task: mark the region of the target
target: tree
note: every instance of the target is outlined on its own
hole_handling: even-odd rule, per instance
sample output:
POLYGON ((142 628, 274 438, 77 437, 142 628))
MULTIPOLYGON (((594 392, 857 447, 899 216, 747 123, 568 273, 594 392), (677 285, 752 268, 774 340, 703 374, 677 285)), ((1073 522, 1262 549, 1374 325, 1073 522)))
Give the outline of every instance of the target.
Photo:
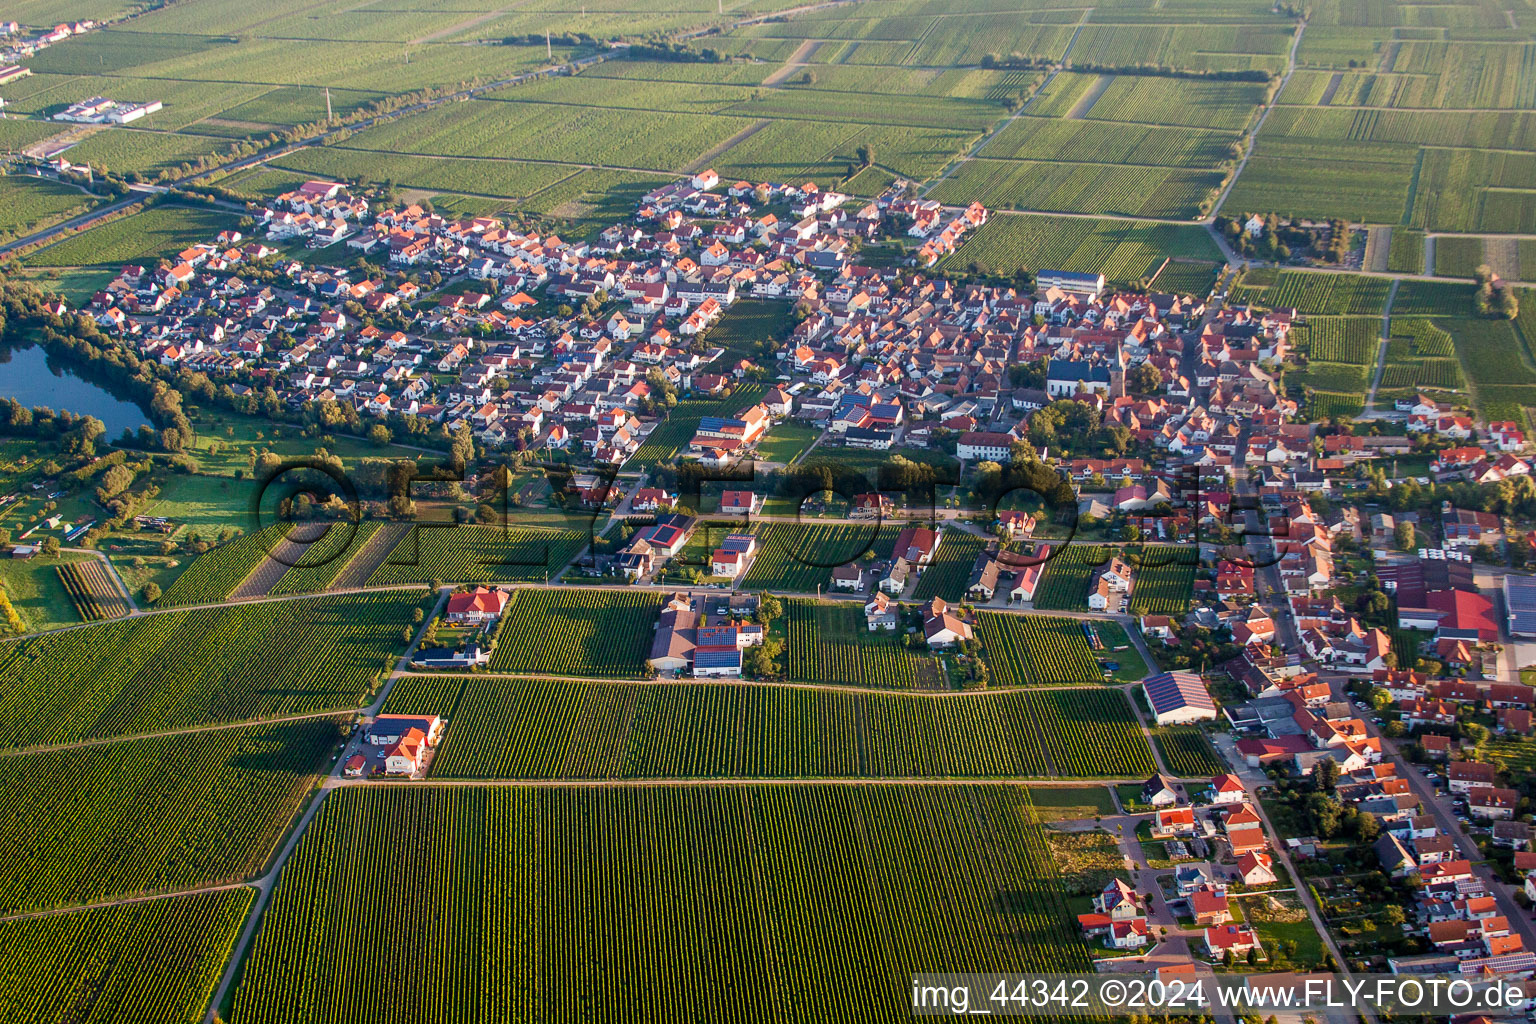
POLYGON ((156 583, 151 581, 145 583, 142 589, 142 595, 146 603, 151 605, 157 603, 162 594, 161 587, 156 583))
POLYGON ((390 444, 392 437, 392 433, 386 425, 380 423, 374 425, 369 432, 369 439, 376 445, 382 447, 390 444))
POLYGON ((1126 385, 1133 393, 1146 394, 1153 393, 1159 390, 1163 384, 1163 375, 1157 367, 1143 361, 1126 373, 1126 385))
POLYGON ((52 558, 57 558, 61 551, 61 543, 57 537, 49 536, 43 540, 41 547, 41 551, 44 556, 52 558))
POLYGON ((1402 551, 1410 551, 1416 547, 1416 531, 1413 523, 1405 521, 1399 521, 1394 528, 1394 541, 1397 548, 1402 551))
POLYGON ((1338 763, 1331 757, 1324 757, 1316 762, 1312 774, 1314 783, 1320 792, 1332 792, 1341 772, 1338 763))
POLYGON ((760 598, 756 617, 759 624, 766 626, 783 614, 782 602, 776 596, 769 594, 763 594, 760 598))

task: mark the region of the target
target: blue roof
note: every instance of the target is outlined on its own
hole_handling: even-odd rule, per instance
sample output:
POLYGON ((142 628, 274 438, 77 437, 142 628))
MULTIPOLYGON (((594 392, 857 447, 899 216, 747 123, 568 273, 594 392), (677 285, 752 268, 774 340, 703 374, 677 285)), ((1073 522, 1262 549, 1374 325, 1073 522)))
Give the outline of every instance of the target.
POLYGON ((736 629, 732 627, 705 627, 698 630, 696 643, 698 647, 735 646, 737 641, 736 629))
POLYGON ((694 653, 694 668, 739 668, 741 664, 741 652, 732 646, 731 648, 697 648, 694 653))
POLYGON ((1142 683, 1149 703, 1157 714, 1190 707, 1214 711, 1216 706, 1198 674, 1179 671, 1148 676, 1142 683))
POLYGON ((1536 635, 1536 577, 1513 575, 1506 575, 1504 587, 1508 618, 1508 628, 1511 633, 1526 635, 1536 635))
POLYGON ((722 540, 721 547, 726 551, 745 552, 751 549, 755 544, 755 536, 748 534, 729 534, 722 540))

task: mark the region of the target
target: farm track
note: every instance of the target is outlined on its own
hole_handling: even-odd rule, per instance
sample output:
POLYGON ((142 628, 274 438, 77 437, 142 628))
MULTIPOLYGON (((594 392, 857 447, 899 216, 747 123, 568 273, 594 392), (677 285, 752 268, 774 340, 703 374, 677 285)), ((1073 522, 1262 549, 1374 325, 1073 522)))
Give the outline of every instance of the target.
POLYGON ((338 589, 362 588, 410 529, 409 524, 397 523, 387 523, 382 525, 352 557, 333 582, 333 588, 338 589))
POLYGON ((968 153, 948 165, 941 174, 922 187, 921 194, 926 196, 935 188, 942 184, 961 166, 980 155, 989 142, 1028 111, 1033 102, 1051 83, 1064 68, 1071 51, 1094 9, 1090 7, 1084 10, 1062 55, 1050 72, 1025 102, 1011 115, 997 122, 992 129, 984 133, 968 153))
POLYGON ((314 524, 302 524, 276 544, 265 557, 229 595, 230 600, 245 600, 268 595, 290 568, 299 563, 311 544, 323 537, 330 524, 323 524, 319 534, 310 537, 306 527, 314 524))
POLYGON ((1519 280, 1523 270, 1520 264, 1517 239, 1510 236, 1489 236, 1484 239, 1484 260, 1495 272, 1498 276, 1506 280, 1519 280))
POLYGON ((1270 101, 1262 110, 1248 135, 1243 157, 1233 171, 1205 221, 1209 224, 1219 214, 1233 188, 1243 172, 1255 148, 1258 135, 1269 114, 1273 110, 1296 70, 1298 50, 1308 23, 1303 19, 1299 24, 1288 53, 1287 71, 1275 89, 1270 101))
POLYGON ((1066 120, 1079 120, 1085 118, 1099 99, 1113 83, 1117 76, 1112 74, 1101 74, 1085 93, 1065 116, 1066 120))
POLYGON ((708 167, 715 159, 740 143, 745 141, 770 125, 773 121, 764 118, 713 147, 683 167, 680 173, 691 174, 708 167))
POLYGON ((1364 412, 1368 415, 1373 411, 1378 390, 1384 374, 1390 335, 1390 311, 1395 300, 1400 281, 1394 280, 1390 289, 1382 318, 1381 332, 1374 360, 1374 366, 1372 378, 1365 404, 1364 412))
POLYGON ((809 59, 823 44, 823 40, 807 39, 794 51, 781 67, 765 78, 761 84, 769 88, 777 88, 797 69, 807 66, 809 59))

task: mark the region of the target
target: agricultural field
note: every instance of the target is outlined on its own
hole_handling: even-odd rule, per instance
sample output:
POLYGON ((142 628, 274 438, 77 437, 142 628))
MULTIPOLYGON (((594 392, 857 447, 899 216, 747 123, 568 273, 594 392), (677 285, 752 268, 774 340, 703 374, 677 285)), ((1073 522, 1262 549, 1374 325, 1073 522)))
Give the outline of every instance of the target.
POLYGON ((369 585, 429 582, 541 582, 553 578, 589 543, 589 531, 574 529, 548 529, 539 527, 417 524, 403 538, 367 581, 369 585))
POLYGON ((1250 303, 1268 308, 1293 308, 1304 314, 1331 315, 1382 315, 1390 289, 1390 280, 1359 275, 1297 271, 1263 272, 1249 271, 1232 291, 1231 298, 1234 303, 1250 303))
POLYGON ((319 780, 342 735, 337 720, 319 718, 0 757, 0 790, 11 809, 0 831, 0 914, 25 913, 69 904, 98 902, 143 893, 238 881, 260 872, 304 797, 319 780))
POLYGON ((1094 568, 1105 563, 1112 553, 1109 549, 1086 544, 1074 544, 1055 548, 1043 571, 1043 577, 1036 592, 1033 603, 1035 609, 1048 611, 1085 610, 1090 577, 1094 568))
POLYGON ((1192 597, 1194 576, 1197 567, 1198 553, 1194 548, 1164 547, 1145 547, 1138 559, 1130 601, 1130 612, 1136 615, 1154 614, 1181 615, 1187 610, 1192 597))
POLYGON ((1066 618, 1030 616, 981 611, 977 618, 976 637, 986 651, 986 660, 997 683, 1002 685, 1045 686, 1102 681, 1102 672, 1089 645, 1080 621, 1066 618))
POLYGON ((450 715, 450 727, 432 769, 433 777, 533 779, 684 778, 930 778, 1132 775, 1147 762, 1146 746, 1136 733, 1120 693, 1082 696, 1055 691, 925 695, 706 682, 628 684, 470 675, 454 677, 408 677, 395 684, 388 706, 390 712, 450 715), (1103 756, 1082 735, 1104 739, 1103 756))
POLYGON ((1373 318, 1309 317, 1306 321, 1293 325, 1289 337, 1290 344, 1304 349, 1309 360, 1360 365, 1368 365, 1373 361, 1380 341, 1381 327, 1380 320, 1373 318))
POLYGON ((807 593, 830 588, 832 568, 852 562, 878 558, 889 558, 900 528, 890 524, 820 524, 808 521, 795 523, 773 522, 758 524, 754 529, 759 541, 759 550, 740 584, 745 589, 807 593))
POLYGON ((10 1019, 21 1021, 70 1021, 79 1024, 189 1024, 200 1019, 223 971, 255 893, 252 888, 233 889, 0 922, 0 1001, 10 1019))
POLYGON ((0 720, 7 723, 0 746, 8 748, 122 736, 173 728, 355 707, 382 668, 392 667, 410 629, 412 610, 423 603, 420 591, 268 602, 160 613, 0 643, 0 720))
POLYGON ((1468 284, 1414 280, 1401 280, 1390 312, 1393 318, 1407 316, 1464 317, 1473 313, 1475 286, 1468 284))
POLYGON ((272 595, 311 593, 325 590, 334 585, 337 579, 379 530, 382 524, 366 519, 354 526, 344 523, 333 524, 324 536, 305 548, 303 552, 268 591, 272 595))
POLYGON ((1425 271, 1425 237, 1423 233, 1405 229, 1393 229, 1388 254, 1388 269, 1394 272, 1420 274, 1425 271))
POLYGON ((128 613, 129 607, 121 592, 112 579, 104 563, 96 558, 84 561, 60 564, 56 570, 62 584, 81 619, 86 622, 122 616, 128 613))
POLYGON ((661 604, 661 595, 654 592, 565 589, 525 589, 516 591, 499 625, 490 668, 499 672, 638 678, 646 674, 651 641, 661 604))
POLYGON ((156 603, 160 607, 214 603, 225 599, 260 565, 267 559, 268 553, 278 545, 287 531, 286 524, 275 524, 262 530, 241 536, 211 548, 191 561, 156 603))
POLYGON ((1042 215, 994 215, 957 250, 939 263, 942 269, 967 269, 974 265, 978 273, 1004 277, 1047 269, 1104 274, 1108 280, 1128 284, 1149 276, 1169 257, 1179 256, 1219 262, 1219 253, 1206 230, 1178 225, 1155 225, 1042 215))
POLYGON ((656 424, 641 446, 624 465, 626 469, 642 468, 672 460, 694 437, 700 420, 707 416, 730 416, 755 404, 766 390, 760 385, 748 383, 737 386, 728 396, 680 400, 670 412, 668 418, 656 424))
POLYGON ((1198 726, 1165 726, 1152 729, 1152 737, 1164 762, 1175 776, 1188 778, 1213 776, 1227 770, 1210 742, 1198 726))
POLYGON ((1471 278, 1479 265, 1485 263, 1483 241, 1481 237, 1465 236, 1440 236, 1435 239, 1435 262, 1434 273, 1439 276, 1471 278))
POLYGON ((98 201, 76 187, 49 179, 21 175, 9 174, 0 177, 0 227, 0 243, 27 235, 90 209, 98 201))
POLYGON ((944 532, 944 538, 934 555, 933 562, 924 570, 913 590, 913 598, 922 601, 936 596, 952 603, 964 601, 967 595, 967 585, 977 557, 986 547, 988 542, 983 538, 953 530, 944 532))
POLYGON ((57 267, 113 265, 172 256, 195 242, 213 240, 220 231, 234 226, 235 218, 229 213, 214 210, 158 205, 117 219, 46 246, 26 258, 26 265, 33 267, 57 267))
POLYGON ((1455 356, 1454 342, 1450 334, 1436 326, 1430 319, 1414 317, 1394 317, 1391 321, 1391 333, 1382 380, 1383 389, 1412 389, 1428 388, 1444 390, 1457 390, 1465 386, 1460 366, 1455 356))
POLYGON ((1000 160, 981 157, 964 162, 930 194, 933 199, 959 206, 976 200, 989 208, 1066 212, 1190 220, 1206 213, 1217 189, 1224 183, 1225 174, 1220 170, 1021 160, 1000 160))
POLYGON ((330 795, 285 871, 243 973, 229 1020, 235 1024, 338 1018, 386 993, 402 1018, 438 1013, 465 1020, 508 1017, 534 1002, 547 1019, 634 1020, 637 978, 663 992, 668 1014, 738 1021, 891 1019, 906 1012, 912 964, 964 962, 978 970, 1087 970, 1089 963, 1025 788, 1004 786, 539 788, 502 786, 443 789, 346 788, 330 795), (398 926, 370 909, 403 893, 440 909, 434 942, 402 946, 386 938, 398 926))
POLYGON ((786 676, 792 680, 820 683, 900 689, 937 689, 945 686, 945 675, 933 655, 906 645, 902 634, 881 630, 869 631, 860 605, 853 602, 820 602, 793 599, 784 601, 786 676))

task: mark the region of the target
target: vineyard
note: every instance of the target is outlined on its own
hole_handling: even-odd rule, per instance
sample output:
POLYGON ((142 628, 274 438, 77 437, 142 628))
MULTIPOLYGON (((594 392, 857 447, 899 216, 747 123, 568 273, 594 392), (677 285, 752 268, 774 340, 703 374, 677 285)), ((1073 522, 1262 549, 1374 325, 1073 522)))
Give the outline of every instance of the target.
POLYGON ((902 689, 934 689, 944 685, 945 678, 933 655, 904 646, 902 635, 887 630, 868 631, 861 606, 852 602, 831 603, 789 599, 784 602, 785 610, 787 677, 792 680, 902 689))
POLYGON ((1105 563, 1111 555, 1110 549, 1092 545, 1072 544, 1056 548, 1043 570, 1043 574, 1034 598, 1033 607, 1040 610, 1081 610, 1086 608, 1088 584, 1094 568, 1105 563))
POLYGON ((268 552, 280 543, 288 528, 288 524, 274 524, 259 531, 244 535, 214 547, 195 558, 164 592, 156 605, 160 607, 207 604, 224 600, 259 566, 267 559, 268 552))
POLYGON ((1425 237, 1423 233, 1400 228, 1393 228, 1391 236, 1388 257, 1388 269, 1393 272, 1417 274, 1425 273, 1425 237))
POLYGON ((737 386, 728 396, 681 400, 670 412, 667 419, 656 424, 641 446, 624 465, 631 469, 653 465, 670 460, 691 441, 697 431, 699 421, 705 416, 730 416, 757 403, 765 389, 760 385, 748 383, 737 386))
POLYGON ((1296 344, 1306 344, 1309 360, 1363 365, 1369 363, 1375 354, 1380 338, 1380 321, 1375 319, 1331 317, 1312 317, 1306 323, 1293 326, 1289 340, 1296 344))
MULTIPOLYGON (((1220 258, 1208 234, 1196 227, 1162 224, 1155 225, 1043 215, 993 215, 962 247, 939 263, 942 268, 961 269, 973 263, 984 273, 1008 277, 1025 270, 1055 269, 1104 274, 1109 281, 1133 282, 1147 274, 1167 257, 1178 256, 1212 260, 1220 258)), ((1020 118, 1015 124, 1034 119, 1020 118)))
POLYGON ((284 872, 241 977, 230 1024, 351 1019, 359 1006, 381 1005, 401 1020, 511 1020, 528 1018, 597 1022, 658 1018, 750 1022, 884 1021, 907 1016, 912 969, 961 963, 977 971, 1090 969, 1056 870, 1023 787, 895 786, 540 788, 502 786, 421 789, 345 788, 330 796, 284 872), (399 942, 400 920, 378 909, 403 900, 432 908, 429 942, 399 942))
POLYGON ((986 659, 998 685, 1042 686, 1081 682, 1096 682, 1102 679, 1102 674, 1079 621, 1063 618, 1016 615, 982 611, 978 613, 976 636, 986 651, 986 659))
POLYGON ((1153 739, 1164 762, 1175 776, 1187 778, 1216 775, 1226 770, 1207 737, 1197 726, 1166 726, 1153 729, 1153 739))
POLYGON ((93 558, 86 561, 61 564, 56 568, 60 581, 80 617, 86 621, 95 621, 127 615, 129 609, 128 603, 110 576, 102 560, 93 558))
POLYGON ((565 589, 527 589, 516 591, 502 618, 491 662, 493 671, 584 676, 643 677, 661 602, 660 595, 653 592, 565 589))
POLYGON ((330 588, 353 557, 360 552, 381 526, 379 522, 370 520, 351 525, 345 523, 333 524, 320 539, 307 546, 299 557, 290 560, 294 562, 267 592, 272 595, 314 593, 330 588))
POLYGON ((279 724, 216 730, 0 758, 0 793, 10 809, 0 830, 0 914, 17 914, 69 904, 99 902, 140 893, 237 881, 260 871, 304 796, 319 779, 340 737, 337 720, 319 718, 279 724))
POLYGON ((189 1024, 200 1019, 231 953, 254 892, 248 888, 235 889, 0 922, 0 1003, 8 1020, 81 1024, 189 1024))
POLYGON ((1013 691, 939 696, 720 683, 627 684, 473 676, 402 678, 390 693, 390 712, 449 715, 451 723, 431 773, 446 778, 587 779, 654 778, 831 778, 1132 777, 1151 768, 1151 756, 1123 694, 1118 691, 1013 691))
POLYGON ((947 530, 932 562, 924 571, 913 589, 913 598, 922 601, 937 596, 955 604, 962 601, 967 597, 967 587, 977 557, 987 545, 986 539, 954 530, 947 530))
POLYGON ((1197 567, 1198 551, 1192 547, 1155 546, 1143 549, 1138 559, 1130 602, 1131 614, 1184 614, 1192 598, 1194 577, 1197 567))
POLYGON ((581 530, 465 525, 437 527, 424 525, 410 530, 367 581, 371 585, 438 581, 451 582, 539 582, 554 578, 589 542, 589 533, 581 530))
POLYGON ((268 602, 147 615, 0 643, 0 720, 6 724, 0 747, 19 747, 125 735, 204 724, 354 707, 380 671, 392 665, 423 596, 415 591, 268 602))
POLYGON ((890 557, 900 527, 888 524, 822 524, 807 520, 803 522, 770 522, 758 525, 759 550, 741 582, 742 589, 805 593, 830 587, 832 569, 849 562, 890 557))
POLYGON ((1275 277, 1249 271, 1232 293, 1233 302, 1253 303, 1269 308, 1294 308, 1303 313, 1326 315, 1365 315, 1380 316, 1385 310, 1391 283, 1386 279, 1350 274, 1282 271, 1275 277))

